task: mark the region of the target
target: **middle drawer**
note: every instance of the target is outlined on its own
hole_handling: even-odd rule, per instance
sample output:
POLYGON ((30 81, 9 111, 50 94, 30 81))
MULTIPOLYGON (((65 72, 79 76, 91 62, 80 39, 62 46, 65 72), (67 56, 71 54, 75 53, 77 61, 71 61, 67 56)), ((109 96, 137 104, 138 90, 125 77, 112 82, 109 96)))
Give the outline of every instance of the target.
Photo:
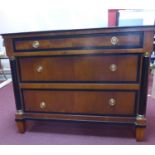
POLYGON ((20 58, 19 61, 21 81, 23 82, 27 81, 38 82, 40 81, 45 82, 49 81, 52 82, 137 82, 139 79, 139 70, 140 64, 139 62, 140 60, 138 55, 131 55, 126 55, 92 55, 87 55, 81 56, 83 55, 75 56, 62 56, 42 57, 20 58))

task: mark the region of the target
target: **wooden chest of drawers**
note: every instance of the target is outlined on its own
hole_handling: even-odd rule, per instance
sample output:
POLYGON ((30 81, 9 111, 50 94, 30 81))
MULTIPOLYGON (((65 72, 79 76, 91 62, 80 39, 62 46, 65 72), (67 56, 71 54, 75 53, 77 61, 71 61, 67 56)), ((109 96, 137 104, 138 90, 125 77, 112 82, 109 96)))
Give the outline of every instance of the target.
POLYGON ((3 34, 5 44, 7 53, 10 59, 16 104, 16 120, 19 132, 23 133, 25 130, 25 120, 53 120, 76 121, 82 121, 97 122, 113 124, 122 124, 135 125, 136 139, 142 141, 144 133, 144 129, 146 125, 146 116, 145 118, 147 95, 147 82, 149 62, 150 55, 153 47, 153 37, 155 28, 150 26, 141 27, 104 28, 75 30, 34 32, 10 34, 3 34))

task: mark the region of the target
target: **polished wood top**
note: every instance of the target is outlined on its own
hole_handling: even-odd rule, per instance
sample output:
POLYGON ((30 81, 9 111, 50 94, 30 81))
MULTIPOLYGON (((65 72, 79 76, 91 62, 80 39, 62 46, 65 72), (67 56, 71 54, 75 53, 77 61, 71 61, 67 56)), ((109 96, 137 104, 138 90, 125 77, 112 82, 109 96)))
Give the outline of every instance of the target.
POLYGON ((55 30, 39 31, 24 32, 10 33, 1 34, 1 35, 6 37, 14 35, 32 35, 39 34, 46 35, 47 33, 50 34, 61 34, 61 33, 65 34, 78 33, 83 32, 87 33, 87 32, 91 31, 91 33, 98 31, 99 32, 108 32, 123 31, 127 31, 125 30, 132 31, 136 31, 140 29, 142 30, 149 31, 154 31, 155 33, 155 25, 147 25, 143 26, 121 26, 107 27, 109 26, 105 27, 91 28, 77 29, 73 29, 55 30))

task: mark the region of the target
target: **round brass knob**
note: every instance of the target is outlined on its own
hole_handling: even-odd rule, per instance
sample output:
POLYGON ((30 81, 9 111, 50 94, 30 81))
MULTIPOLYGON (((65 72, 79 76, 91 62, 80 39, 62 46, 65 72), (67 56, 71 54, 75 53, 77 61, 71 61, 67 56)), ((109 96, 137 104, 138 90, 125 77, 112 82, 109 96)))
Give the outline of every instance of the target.
POLYGON ((115 36, 114 35, 111 39, 111 43, 112 45, 116 45, 119 41, 119 39, 115 36))
POLYGON ((111 64, 109 68, 111 70, 109 71, 115 72, 117 69, 117 65, 115 64, 111 64))
POLYGON ((114 98, 110 98, 109 101, 109 105, 111 106, 115 106, 116 104, 116 100, 114 98))
POLYGON ((37 72, 39 73, 43 71, 43 66, 37 66, 36 69, 37 72))
POLYGON ((45 109, 46 107, 46 103, 45 102, 41 102, 40 105, 40 106, 41 109, 45 109))
POLYGON ((32 45, 34 48, 38 48, 40 45, 39 41, 33 41, 32 45))

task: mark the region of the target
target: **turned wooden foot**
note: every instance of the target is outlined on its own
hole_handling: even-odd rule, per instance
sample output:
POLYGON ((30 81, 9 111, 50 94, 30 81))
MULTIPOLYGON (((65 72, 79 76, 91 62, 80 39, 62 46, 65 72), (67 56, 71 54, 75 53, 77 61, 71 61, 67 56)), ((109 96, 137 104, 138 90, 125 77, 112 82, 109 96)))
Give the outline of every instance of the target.
POLYGON ((16 121, 17 126, 19 133, 24 133, 25 131, 25 121, 16 121))
POLYGON ((145 128, 136 127, 136 141, 142 141, 144 137, 144 132, 145 128))

